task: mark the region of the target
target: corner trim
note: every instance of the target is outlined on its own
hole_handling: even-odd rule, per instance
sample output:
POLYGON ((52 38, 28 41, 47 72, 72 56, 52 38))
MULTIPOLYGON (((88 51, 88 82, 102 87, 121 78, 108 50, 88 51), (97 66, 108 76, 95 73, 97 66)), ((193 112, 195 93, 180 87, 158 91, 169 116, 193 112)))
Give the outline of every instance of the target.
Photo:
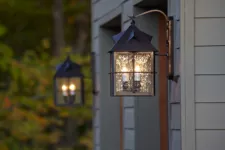
POLYGON ((180 19, 181 27, 180 25, 181 39, 181 44, 180 48, 181 52, 181 117, 182 115, 181 120, 182 150, 194 150, 196 149, 195 130, 195 80, 194 76, 195 66, 194 54, 195 28, 194 30, 195 24, 194 16, 195 10, 194 6, 195 4, 195 0, 181 0, 181 6, 180 4, 181 12, 180 10, 181 15, 180 19))

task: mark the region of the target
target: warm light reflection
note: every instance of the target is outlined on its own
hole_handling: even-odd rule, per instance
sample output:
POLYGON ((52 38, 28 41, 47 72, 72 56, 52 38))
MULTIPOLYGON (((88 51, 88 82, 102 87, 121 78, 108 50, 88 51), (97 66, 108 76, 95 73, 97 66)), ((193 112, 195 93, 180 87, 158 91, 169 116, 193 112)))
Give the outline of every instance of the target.
MULTIPOLYGON (((123 82, 127 82, 128 80, 128 73, 123 73, 122 76, 122 80, 123 82)), ((126 67, 123 67, 122 70, 122 72, 127 72, 128 71, 126 67)))
POLYGON ((154 71, 154 61, 153 52, 140 52, 136 53, 122 52, 116 52, 114 58, 115 72, 119 72, 114 74, 116 76, 114 77, 115 83, 115 91, 118 92, 132 92, 133 94, 134 89, 136 89, 137 85, 139 86, 139 90, 136 90, 139 93, 150 93, 152 94, 154 90, 154 80, 152 72, 154 71))
POLYGON ((135 72, 140 72, 140 66, 136 65, 138 66, 135 66, 135 72))
POLYGON ((134 77, 134 81, 140 81, 141 79, 140 80, 141 76, 140 78, 140 73, 136 73, 139 72, 140 72, 140 66, 136 65, 138 66, 135 66, 135 72, 136 72, 134 77))
POLYGON ((73 84, 72 83, 69 87, 69 88, 71 91, 75 91, 76 90, 76 86, 73 84))
POLYGON ((62 88, 62 92, 63 96, 67 96, 68 95, 67 92, 67 86, 63 84, 61 88, 62 88))
POLYGON ((70 90, 70 95, 74 96, 75 94, 76 86, 74 84, 70 84, 69 88, 70 90))
POLYGON ((66 91, 67 90, 67 86, 66 85, 62 85, 62 91, 66 91))
POLYGON ((128 71, 126 67, 123 67, 122 70, 122 72, 127 72, 128 71))

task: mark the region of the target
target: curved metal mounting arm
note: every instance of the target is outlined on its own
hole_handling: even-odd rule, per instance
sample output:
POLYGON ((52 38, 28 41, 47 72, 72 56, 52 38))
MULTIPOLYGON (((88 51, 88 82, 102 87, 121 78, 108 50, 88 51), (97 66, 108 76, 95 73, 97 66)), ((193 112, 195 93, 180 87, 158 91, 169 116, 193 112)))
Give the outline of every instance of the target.
POLYGON ((144 12, 137 15, 130 16, 128 17, 132 20, 132 24, 136 23, 135 22, 134 19, 138 17, 143 16, 143 15, 156 12, 162 14, 167 22, 167 29, 166 34, 167 38, 166 42, 168 49, 168 54, 167 52, 168 60, 168 79, 173 81, 177 82, 177 78, 179 78, 179 76, 174 76, 174 61, 173 46, 172 42, 173 38, 173 30, 172 32, 173 24, 173 17, 168 17, 163 11, 155 9, 151 10, 149 10, 144 12))
POLYGON ((170 20, 168 16, 162 11, 161 10, 153 9, 154 10, 149 10, 135 16, 132 16, 136 18, 144 15, 147 14, 155 12, 157 12, 161 14, 165 17, 166 21, 169 21, 170 20))

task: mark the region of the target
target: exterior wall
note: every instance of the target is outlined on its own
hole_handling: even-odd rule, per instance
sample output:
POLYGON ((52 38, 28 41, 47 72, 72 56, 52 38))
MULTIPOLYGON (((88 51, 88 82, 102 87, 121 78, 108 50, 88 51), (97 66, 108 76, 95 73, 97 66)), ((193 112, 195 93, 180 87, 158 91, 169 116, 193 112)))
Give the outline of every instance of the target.
POLYGON ((101 67, 100 76, 100 84, 102 88, 100 90, 100 120, 100 139, 101 149, 106 150, 104 149, 111 150, 119 149, 120 143, 120 102, 119 98, 110 97, 109 77, 108 73, 110 72, 109 65, 110 67, 109 60, 109 54, 107 53, 109 49, 113 46, 113 43, 111 38, 115 33, 115 32, 108 30, 104 29, 100 29, 100 51, 101 49, 100 58, 100 69, 101 67))
MULTIPOLYGON (((137 97, 135 103, 135 124, 136 126, 135 131, 136 136, 135 144, 136 142, 135 149, 136 150, 147 150, 149 149, 160 150, 160 136, 159 105, 159 90, 156 90, 155 96, 153 97, 137 97)), ((152 13, 154 14, 147 14, 136 19, 136 26, 141 30, 153 36, 152 43, 158 50, 158 36, 159 26, 158 21, 159 23, 159 17, 157 13, 152 13)), ((134 14, 139 14, 145 11, 147 11, 140 8, 134 7, 134 14)), ((160 88, 159 87, 158 83, 158 74, 156 74, 156 79, 155 81, 156 89, 160 88)), ((156 69, 158 69, 158 60, 156 57, 156 69)), ((160 70, 156 70, 157 73, 160 70)))
POLYGON ((182 34, 181 38, 182 74, 182 96, 181 108, 182 112, 182 146, 183 150, 220 150, 225 148, 224 138, 225 136, 225 120, 224 116, 225 108, 225 93, 224 95, 225 72, 224 65, 225 61, 224 57, 225 53, 225 32, 224 28, 225 24, 225 11, 223 8, 225 4, 225 1, 217 0, 182 0, 181 7, 182 11, 181 12, 182 17, 181 24, 181 28, 182 34))
POLYGON ((108 30, 100 27, 105 24, 109 21, 121 14, 122 10, 122 4, 125 0, 92 0, 92 51, 94 51, 96 55, 96 84, 96 88, 100 93, 95 97, 94 102, 94 116, 93 120, 94 124, 93 126, 94 134, 94 150, 119 150, 120 148, 120 103, 119 98, 110 97, 109 88, 109 56, 107 52, 113 45, 111 38, 112 35, 115 34, 112 30, 108 30))
MULTIPOLYGON (((178 83, 171 81, 169 81, 169 129, 169 149, 172 150, 181 150, 181 107, 180 103, 181 99, 181 87, 180 89, 181 82, 179 78, 178 83)), ((168 15, 174 17, 174 29, 173 27, 174 33, 173 31, 174 37, 174 43, 173 41, 174 47, 174 52, 175 58, 174 62, 175 68, 175 75, 180 75, 180 27, 180 0, 169 0, 168 3, 168 15)))
MULTIPOLYGON (((108 76, 109 68, 109 57, 107 52, 112 46, 111 36, 114 32, 100 27, 117 16, 122 15, 121 24, 122 30, 125 30, 130 24, 127 16, 140 13, 145 11, 139 8, 133 6, 143 0, 92 0, 92 49, 96 54, 96 86, 100 93, 99 95, 95 96, 94 107, 94 138, 95 150, 119 150, 120 138, 120 103, 119 98, 111 98, 109 92, 109 80, 108 76)), ((123 146, 124 150, 147 150, 151 149, 158 150, 160 149, 159 107, 158 98, 159 93, 156 93, 156 97, 152 98, 146 97, 139 98, 129 97, 123 97, 123 104, 123 146)), ((180 150, 180 111, 179 84, 174 83, 170 83, 170 87, 176 87, 176 90, 172 91, 170 97, 171 107, 169 115, 172 116, 170 122, 170 129, 171 133, 170 136, 171 150, 180 150)), ((149 34, 153 35, 153 45, 158 48, 158 13, 154 14, 146 15, 137 19, 136 24, 139 28, 149 34)), ((175 26, 174 31, 176 44, 175 49, 177 57, 176 61, 179 61, 180 50, 179 43, 179 10, 175 9, 180 4, 177 4, 179 0, 170 0, 169 5, 169 14, 175 16, 175 26)), ((158 84, 156 78, 156 89, 158 84)), ((176 73, 179 74, 178 68, 176 73)))
MULTIPOLYGON (((136 141, 135 138, 136 133, 135 131, 136 127, 135 120, 135 101, 136 101, 134 97, 124 97, 123 100, 123 105, 124 109, 123 116, 124 119, 123 124, 124 125, 123 130, 124 138, 123 142, 123 146, 124 150, 135 150, 136 141)), ((127 0, 122 6, 123 10, 122 15, 122 30, 126 30, 129 27, 130 23, 128 20, 128 15, 132 16, 133 14, 133 4, 132 0, 127 0)))

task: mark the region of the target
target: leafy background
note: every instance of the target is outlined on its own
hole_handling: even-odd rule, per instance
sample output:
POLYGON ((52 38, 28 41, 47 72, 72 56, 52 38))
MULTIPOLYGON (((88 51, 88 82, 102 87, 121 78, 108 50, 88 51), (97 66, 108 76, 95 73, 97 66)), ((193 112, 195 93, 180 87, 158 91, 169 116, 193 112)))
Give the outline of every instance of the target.
POLYGON ((92 108, 91 110, 92 103, 90 65, 90 0, 0 0, 0 149, 5 150, 92 150, 92 133, 91 128, 92 108), (85 76, 85 106, 76 108, 68 107, 58 107, 53 104, 53 90, 52 83, 56 65, 64 61, 68 52, 72 52, 71 55, 72 60, 83 66, 83 72, 85 76), (57 17, 61 17, 61 20, 54 17, 55 12, 62 13, 57 17))

